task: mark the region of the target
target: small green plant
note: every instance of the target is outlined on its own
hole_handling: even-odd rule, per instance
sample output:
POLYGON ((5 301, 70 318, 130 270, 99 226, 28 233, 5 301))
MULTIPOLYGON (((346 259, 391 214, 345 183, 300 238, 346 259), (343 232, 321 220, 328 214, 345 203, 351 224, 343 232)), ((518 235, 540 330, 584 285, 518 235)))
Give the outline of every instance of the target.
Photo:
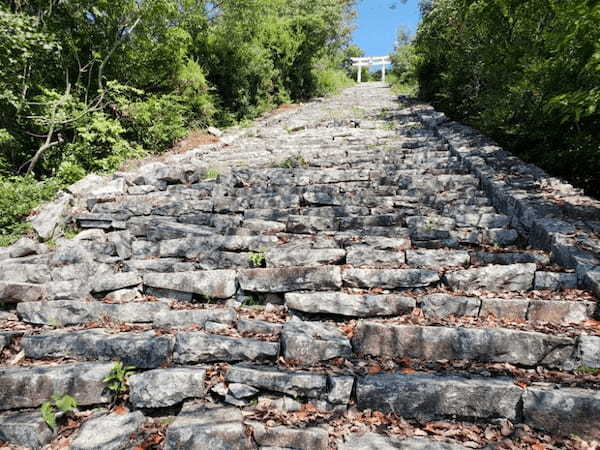
POLYGON ((220 174, 216 169, 209 168, 211 169, 208 169, 205 175, 204 180, 213 180, 218 178, 220 174))
POLYGON ((251 265, 251 266, 258 267, 262 267, 265 261, 265 253, 261 251, 262 252, 255 252, 250 254, 248 258, 248 260, 251 265))
POLYGON ((575 372, 578 372, 584 374, 592 375, 596 375, 600 374, 600 369, 598 368, 593 368, 583 365, 581 365, 575 369, 575 372))
POLYGON ((297 155, 298 156, 293 156, 286 159, 274 167, 281 168, 285 168, 289 169, 296 168, 308 168, 309 166, 308 162, 301 156, 297 155))
POLYGON ((109 375, 102 380, 106 384, 106 388, 112 393, 115 399, 128 391, 128 387, 127 378, 134 373, 136 368, 133 366, 125 366, 121 361, 114 363, 109 375))
POLYGON ((262 307, 263 305, 261 301, 259 296, 256 294, 252 294, 252 295, 244 297, 244 301, 242 303, 243 306, 248 307, 262 307))
POLYGON ((72 239, 76 237, 79 233, 82 230, 71 224, 65 227, 64 232, 64 237, 67 239, 72 239))
POLYGON ((54 431, 56 431, 58 427, 58 418, 63 415, 65 415, 73 411, 77 408, 77 400, 69 395, 53 394, 50 400, 46 401, 42 404, 40 409, 41 411, 42 417, 48 426, 54 431))

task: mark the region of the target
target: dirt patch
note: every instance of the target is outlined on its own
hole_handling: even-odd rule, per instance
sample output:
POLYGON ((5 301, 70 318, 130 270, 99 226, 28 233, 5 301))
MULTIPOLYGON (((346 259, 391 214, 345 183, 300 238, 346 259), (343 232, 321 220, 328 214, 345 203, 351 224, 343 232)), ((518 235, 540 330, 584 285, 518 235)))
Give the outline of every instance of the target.
POLYGON ((184 153, 188 151, 203 145, 213 144, 219 142, 219 138, 206 132, 205 130, 191 130, 185 137, 177 141, 173 148, 166 151, 169 153, 184 153))

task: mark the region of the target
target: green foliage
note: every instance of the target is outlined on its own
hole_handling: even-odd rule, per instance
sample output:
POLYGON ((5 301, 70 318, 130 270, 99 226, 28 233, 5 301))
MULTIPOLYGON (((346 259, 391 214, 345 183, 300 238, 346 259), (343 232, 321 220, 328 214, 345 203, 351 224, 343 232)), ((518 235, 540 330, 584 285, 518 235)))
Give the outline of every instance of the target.
POLYGON ((129 387, 128 388, 127 378, 134 373, 136 368, 133 366, 126 366, 121 362, 119 361, 114 363, 109 375, 102 380, 106 385, 106 387, 113 395, 116 398, 127 392, 129 387))
POLYGON ((265 253, 263 252, 254 252, 249 254, 248 260, 252 267, 262 267, 265 262, 265 253))
POLYGON ((308 162, 304 158, 303 156, 299 155, 294 155, 296 156, 291 156, 286 159, 280 163, 276 164, 276 168, 285 168, 289 169, 296 168, 308 168, 309 166, 308 162))
POLYGON ((58 430, 57 415, 57 411, 64 414, 74 411, 78 405, 76 399, 68 395, 53 394, 50 400, 46 401, 42 404, 40 409, 42 417, 48 426, 54 431, 58 430))
POLYGON ((204 180, 214 180, 218 178, 220 174, 218 170, 210 168, 209 168, 204 176, 204 180))
POLYGON ((32 177, 0 177, 0 246, 6 246, 12 244, 22 234, 29 230, 29 224, 23 221, 31 211, 40 205, 41 202, 51 200, 56 194, 60 188, 60 184, 58 180, 54 179, 47 180, 43 182, 38 182, 32 177))
POLYGON ((525 2, 514 0, 435 0, 419 28, 415 42, 417 73, 421 95, 452 116, 476 126, 522 157, 587 189, 590 194, 600 195, 600 19, 600 3, 589 0, 534 0, 525 2))

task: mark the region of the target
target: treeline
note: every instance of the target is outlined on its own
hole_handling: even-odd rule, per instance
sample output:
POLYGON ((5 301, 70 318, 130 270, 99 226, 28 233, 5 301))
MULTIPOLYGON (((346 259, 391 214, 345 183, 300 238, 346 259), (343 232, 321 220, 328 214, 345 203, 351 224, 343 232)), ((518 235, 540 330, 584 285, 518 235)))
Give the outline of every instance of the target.
POLYGON ((50 198, 60 187, 73 182, 89 173, 116 170, 126 159, 162 151, 191 129, 213 124, 223 126, 254 117, 278 104, 325 94, 350 81, 344 68, 348 52, 357 51, 349 46, 354 0, 0 0, 0 241, 9 242, 23 230, 22 218, 41 200, 50 198))
POLYGON ((521 157, 544 168, 554 175, 565 177, 576 185, 585 188, 588 194, 600 197, 600 3, 594 0, 434 0, 423 3, 423 18, 414 41, 415 67, 421 96, 454 118, 472 124, 521 157))

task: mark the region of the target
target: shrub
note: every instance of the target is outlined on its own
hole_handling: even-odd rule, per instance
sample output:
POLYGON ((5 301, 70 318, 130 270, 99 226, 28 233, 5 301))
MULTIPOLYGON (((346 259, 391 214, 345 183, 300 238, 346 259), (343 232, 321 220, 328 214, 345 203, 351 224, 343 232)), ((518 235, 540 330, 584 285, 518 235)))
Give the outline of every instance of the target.
POLYGON ((53 199, 60 188, 60 181, 56 179, 51 179, 41 182, 36 181, 32 176, 27 177, 0 177, 0 246, 6 246, 11 244, 18 239, 20 235, 26 232, 30 229, 30 225, 24 221, 31 211, 40 205, 41 202, 53 199))

